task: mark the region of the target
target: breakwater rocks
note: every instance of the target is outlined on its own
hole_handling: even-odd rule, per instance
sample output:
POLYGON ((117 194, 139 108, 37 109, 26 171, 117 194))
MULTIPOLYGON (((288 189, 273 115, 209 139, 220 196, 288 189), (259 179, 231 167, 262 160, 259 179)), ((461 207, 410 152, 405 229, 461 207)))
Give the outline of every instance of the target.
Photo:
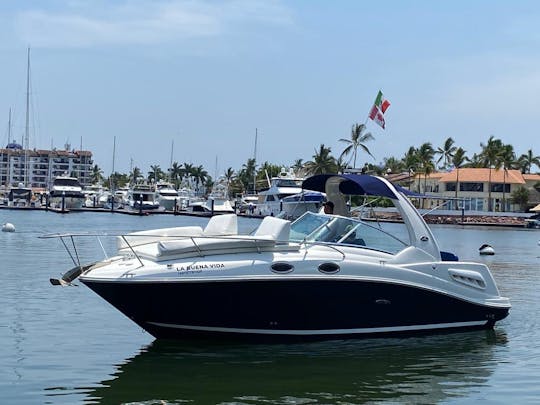
MULTIPOLYGON (((428 214, 424 216, 425 221, 429 224, 469 225, 485 225, 496 226, 519 227, 526 227, 526 222, 524 217, 500 215, 449 215, 440 215, 428 214)), ((375 216, 362 219, 374 221, 402 222, 400 214, 387 212, 377 212, 375 216)))

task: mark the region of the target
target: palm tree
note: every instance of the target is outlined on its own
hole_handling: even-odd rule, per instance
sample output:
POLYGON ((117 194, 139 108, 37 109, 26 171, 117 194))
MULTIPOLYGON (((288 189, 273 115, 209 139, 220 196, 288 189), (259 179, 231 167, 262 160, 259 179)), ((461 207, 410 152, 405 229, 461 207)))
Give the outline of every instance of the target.
POLYGON ((384 158, 384 168, 386 172, 390 171, 392 173, 397 173, 401 172, 405 169, 403 160, 400 160, 394 157, 390 157, 388 158, 384 158))
POLYGON ((457 148, 453 156, 452 157, 452 163, 454 166, 456 170, 455 198, 457 199, 458 197, 459 181, 459 170, 468 159, 465 154, 466 154, 466 152, 463 148, 459 147, 460 148, 457 148))
POLYGON ((147 177, 148 181, 151 182, 153 181, 157 183, 158 181, 164 177, 164 173, 162 170, 159 165, 151 165, 150 167, 150 171, 148 172, 147 177))
POLYGON ((526 154, 522 154, 519 158, 519 162, 522 172, 522 173, 526 173, 530 174, 532 165, 536 165, 539 169, 540 167, 540 156, 534 156, 532 149, 529 149, 526 154))
POLYGON ((295 160, 292 166, 293 169, 296 174, 296 175, 301 176, 302 173, 300 172, 303 170, 304 166, 303 159, 300 158, 295 160))
POLYGON ((181 183, 184 172, 181 165, 180 166, 177 162, 173 162, 171 166, 170 171, 171 180, 175 185, 176 188, 179 188, 180 183, 181 183))
POLYGON ((225 171, 224 176, 226 180, 227 188, 227 196, 229 199, 229 188, 231 183, 235 177, 235 173, 231 166, 225 171))
POLYGON ((489 167, 488 192, 488 211, 492 211, 493 209, 491 198, 491 180, 492 168, 499 169, 501 164, 499 158, 500 153, 502 148, 502 142, 498 139, 494 139, 493 134, 488 140, 487 144, 480 143, 482 150, 480 156, 483 167, 489 167))
POLYGON ((100 182, 103 178, 103 171, 96 163, 92 169, 91 178, 92 183, 95 184, 100 183, 100 182))
POLYGON ((324 144, 321 144, 318 151, 316 150, 313 156, 313 160, 306 163, 305 166, 307 174, 311 175, 329 173, 336 172, 336 160, 331 154, 331 147, 325 147, 324 144))
POLYGON ((182 178, 186 178, 188 181, 189 187, 192 187, 193 173, 194 168, 193 164, 188 163, 184 162, 183 167, 182 178))
POLYGON ((359 147, 365 151, 368 154, 373 157, 371 153, 365 143, 366 142, 374 139, 373 135, 369 132, 363 133, 366 127, 364 124, 353 124, 351 131, 351 139, 339 139, 340 142, 343 142, 348 144, 339 157, 344 157, 353 151, 353 168, 356 168, 357 149, 359 147))
POLYGON ((527 204, 529 200, 529 193, 528 191, 525 187, 521 186, 512 192, 511 197, 514 204, 519 204, 521 210, 524 211, 527 204))
POLYGON ((417 153, 418 161, 423 169, 424 175, 424 192, 426 191, 427 181, 427 176, 432 173, 432 172, 435 167, 433 163, 433 159, 435 154, 435 150, 433 148, 431 143, 427 142, 418 147, 417 153))
POLYGON ((254 158, 246 160, 248 161, 243 165, 241 170, 238 176, 239 180, 242 182, 243 186, 246 191, 250 189, 249 185, 252 183, 254 188, 252 188, 253 192, 256 192, 255 176, 256 174, 256 162, 254 158))
POLYGON ((194 179, 197 191, 199 188, 199 184, 205 184, 205 183, 210 177, 207 172, 202 165, 193 168, 192 175, 194 179))
POLYGON ((132 170, 129 176, 133 184, 137 183, 138 179, 142 177, 142 176, 141 172, 139 168, 135 166, 132 170))
POLYGON ((506 211, 506 178, 507 170, 513 168, 516 162, 516 156, 513 149, 513 145, 503 145, 499 155, 499 160, 503 168, 503 195, 502 212, 506 211))
POLYGON ((450 137, 446 139, 443 148, 439 147, 435 153, 435 155, 441 155, 437 161, 438 165, 442 160, 443 164, 443 168, 447 169, 457 148, 454 144, 454 140, 450 137))

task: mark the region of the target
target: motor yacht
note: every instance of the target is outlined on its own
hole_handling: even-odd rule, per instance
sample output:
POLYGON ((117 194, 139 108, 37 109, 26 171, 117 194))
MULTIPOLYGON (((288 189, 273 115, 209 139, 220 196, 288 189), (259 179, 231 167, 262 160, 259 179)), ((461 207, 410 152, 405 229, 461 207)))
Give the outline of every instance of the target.
MULTIPOLYGON (((392 184, 384 178, 365 175, 316 175, 303 181, 303 188, 323 192, 334 204, 334 214, 307 212, 294 222, 270 216, 264 218, 253 234, 238 234, 237 216, 233 214, 212 217, 204 229, 192 226, 144 231, 117 236, 117 251, 115 256, 89 264, 79 263, 77 254, 70 254, 75 266, 60 279, 50 279, 54 285, 70 285, 77 279, 157 338, 215 337, 237 339, 323 339, 485 328, 490 328, 509 314, 510 300, 501 296, 491 273, 485 264, 459 261, 455 254, 442 251, 425 221, 405 195, 406 190, 392 184), (364 196, 369 202, 381 198, 393 202, 402 219, 403 232, 384 229, 380 223, 366 222, 359 217, 349 217, 348 195, 364 196)), ((77 235, 48 235, 54 237, 78 239, 77 235)))
POLYGON ((77 178, 65 175, 59 176, 54 179, 52 186, 49 192, 49 203, 53 208, 70 209, 77 209, 82 207, 85 201, 85 196, 82 191, 82 187, 77 178))
POLYGON ((211 192, 206 200, 194 201, 190 202, 188 209, 193 212, 199 212, 220 214, 233 213, 234 209, 232 205, 227 196, 227 189, 225 185, 218 183, 213 188, 211 192))
POLYGON ((152 185, 146 184, 140 183, 142 184, 136 184, 131 187, 128 192, 127 199, 127 204, 129 209, 139 211, 156 210, 160 208, 160 204, 156 199, 155 189, 152 185))
POLYGON ((156 185, 156 189, 155 192, 157 201, 162 208, 169 211, 174 211, 175 207, 179 207, 179 194, 178 192, 172 183, 164 182, 159 181, 156 185))
POLYGON ((258 193, 258 201, 255 210, 257 214, 265 216, 279 216, 288 219, 295 219, 305 212, 310 211, 317 211, 324 200, 324 193, 310 192, 302 188, 302 184, 303 178, 296 176, 292 169, 287 170, 283 168, 279 174, 269 180, 269 188, 263 190, 258 193))
POLYGON ((34 194, 32 188, 23 186, 23 183, 19 183, 16 187, 11 187, 7 195, 7 205, 11 207, 30 207, 34 203, 35 205, 35 199, 34 194))

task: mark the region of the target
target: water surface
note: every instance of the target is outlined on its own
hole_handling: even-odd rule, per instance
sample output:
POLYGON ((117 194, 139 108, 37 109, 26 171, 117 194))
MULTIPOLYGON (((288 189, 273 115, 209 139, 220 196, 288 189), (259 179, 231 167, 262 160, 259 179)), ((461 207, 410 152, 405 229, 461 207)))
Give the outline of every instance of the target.
MULTIPOLYGON (((0 211, 0 223, 8 221, 15 224, 17 233, 0 233, 2 250, 0 312, 0 402, 28 404, 121 403, 287 404, 425 403, 469 403, 480 400, 496 403, 538 403, 540 372, 540 292, 540 234, 537 230, 432 226, 441 248, 456 253, 460 259, 485 262, 492 269, 502 294, 510 297, 513 307, 508 318, 497 324, 495 330, 401 338, 338 340, 311 343, 263 345, 157 341, 84 286, 64 288, 50 286, 48 278, 58 276, 73 265, 58 240, 38 239, 39 235, 49 232, 119 232, 170 226, 205 225, 207 219, 164 215, 142 217, 105 213, 72 213, 65 215, 43 212, 0 211), (478 256, 478 246, 489 242, 496 250, 495 257, 478 256)), ((251 230, 257 226, 258 220, 240 219, 240 229, 251 230)), ((100 249, 87 247, 79 251, 82 257, 100 255, 100 249)), ((189 310, 190 303, 178 298, 178 310, 189 310)))

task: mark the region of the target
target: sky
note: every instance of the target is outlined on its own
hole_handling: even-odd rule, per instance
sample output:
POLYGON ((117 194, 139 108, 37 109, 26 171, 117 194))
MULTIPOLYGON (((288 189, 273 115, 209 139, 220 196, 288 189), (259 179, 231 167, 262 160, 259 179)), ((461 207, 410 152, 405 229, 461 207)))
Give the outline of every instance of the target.
POLYGON ((222 175, 229 166, 238 171, 249 158, 289 167, 297 159, 310 160, 321 144, 331 148, 333 155, 338 157, 346 145, 338 139, 349 138, 354 123, 365 123, 375 139, 366 144, 375 158, 359 153, 357 167, 366 162, 377 164, 388 157, 402 158, 409 148, 430 141, 436 150, 450 136, 471 155, 480 151, 491 135, 513 146, 518 156, 530 149, 539 156, 540 98, 540 1, 416 1, 228 0, 196 1, 170 0, 0 0, 0 142, 7 143, 9 112, 12 108, 12 137, 21 143, 25 128, 27 47, 31 47, 30 146, 41 149, 62 148, 68 142, 75 149, 89 150, 106 175, 114 170, 126 173, 135 165, 145 174, 153 164, 166 170, 172 161, 204 166, 211 176, 222 175), (390 102, 384 130, 366 118, 379 89, 390 102))

